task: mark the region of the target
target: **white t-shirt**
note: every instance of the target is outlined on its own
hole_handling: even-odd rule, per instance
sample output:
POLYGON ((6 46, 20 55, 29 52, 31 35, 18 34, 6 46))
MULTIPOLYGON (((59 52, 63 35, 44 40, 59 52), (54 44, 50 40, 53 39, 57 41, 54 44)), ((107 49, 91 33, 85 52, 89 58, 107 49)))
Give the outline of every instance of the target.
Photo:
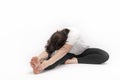
MULTIPOLYGON (((85 44, 85 41, 84 43, 80 36, 80 33, 77 31, 79 30, 77 30, 73 28, 73 30, 71 27, 69 34, 68 32, 68 36, 66 44, 69 44, 73 46, 69 53, 71 53, 77 55, 81 54, 83 52, 87 49, 89 48, 89 46, 85 44)), ((69 28, 68 27, 68 29, 69 29, 69 28)))

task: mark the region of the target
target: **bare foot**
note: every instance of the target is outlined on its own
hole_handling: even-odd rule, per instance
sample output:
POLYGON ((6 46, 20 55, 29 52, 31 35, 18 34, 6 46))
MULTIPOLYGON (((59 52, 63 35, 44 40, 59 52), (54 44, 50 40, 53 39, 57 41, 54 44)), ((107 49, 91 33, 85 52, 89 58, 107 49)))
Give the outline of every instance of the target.
POLYGON ((32 57, 30 64, 31 64, 32 68, 36 68, 39 62, 38 57, 32 57))
POLYGON ((41 70, 39 66, 37 68, 33 69, 34 74, 38 74, 42 71, 41 70))
POLYGON ((36 74, 40 73, 39 66, 41 64, 38 58, 39 57, 34 57, 32 58, 30 63, 33 69, 33 72, 36 74))
POLYGON ((73 57, 72 59, 69 59, 65 61, 65 64, 77 64, 78 62, 77 58, 73 57))

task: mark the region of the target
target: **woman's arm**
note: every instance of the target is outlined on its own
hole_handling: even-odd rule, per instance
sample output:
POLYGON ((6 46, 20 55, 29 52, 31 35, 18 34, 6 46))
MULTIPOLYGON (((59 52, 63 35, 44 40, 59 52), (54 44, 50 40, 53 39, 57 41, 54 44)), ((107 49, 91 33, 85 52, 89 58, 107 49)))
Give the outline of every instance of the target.
POLYGON ((71 50, 72 46, 73 45, 65 44, 63 47, 58 50, 56 54, 52 56, 49 60, 46 61, 46 65, 43 66, 47 67, 53 64, 57 61, 61 59, 63 57, 71 50))
POLYGON ((45 51, 44 51, 39 55, 38 56, 39 61, 40 60, 44 60, 48 58, 48 53, 45 51))

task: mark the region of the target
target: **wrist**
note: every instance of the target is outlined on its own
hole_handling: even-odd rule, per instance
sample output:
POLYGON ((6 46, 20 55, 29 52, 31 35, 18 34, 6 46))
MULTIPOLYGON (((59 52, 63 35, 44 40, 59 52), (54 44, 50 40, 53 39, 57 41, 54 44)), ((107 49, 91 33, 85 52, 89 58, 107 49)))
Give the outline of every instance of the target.
POLYGON ((49 66, 49 64, 47 60, 44 60, 41 65, 42 70, 43 70, 49 66))
POLYGON ((46 67, 45 68, 49 66, 50 66, 50 64, 49 60, 46 60, 46 67))
POLYGON ((48 60, 47 61, 47 66, 51 66, 53 63, 54 62, 50 59, 48 60))

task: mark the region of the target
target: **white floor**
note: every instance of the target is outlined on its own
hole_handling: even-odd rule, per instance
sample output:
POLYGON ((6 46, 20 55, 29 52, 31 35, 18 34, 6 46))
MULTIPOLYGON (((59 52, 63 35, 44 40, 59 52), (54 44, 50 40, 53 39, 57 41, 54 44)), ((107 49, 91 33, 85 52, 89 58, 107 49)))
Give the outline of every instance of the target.
POLYGON ((7 79, 16 80, 76 80, 74 79, 81 80, 114 80, 120 80, 120 75, 119 77, 120 71, 120 46, 119 48, 120 42, 120 35, 119 37, 120 31, 120 9, 120 4, 119 0, 103 0, 99 1, 93 0, 86 0, 82 1, 78 0, 49 0, 39 1, 22 0, 18 1, 14 0, 6 1, 8 0, 0 1, 0 76, 0 80, 9 80, 7 79), (43 72, 41 74, 35 75, 32 73, 32 69, 29 64, 30 59, 34 56, 39 54, 43 50, 47 40, 53 32, 60 28, 66 26, 70 26, 75 27, 80 31, 81 35, 85 42, 93 47, 101 48, 105 50, 109 53, 110 57, 110 59, 105 63, 100 65, 84 64, 75 64, 63 65, 59 66, 54 69, 49 71, 43 72))

